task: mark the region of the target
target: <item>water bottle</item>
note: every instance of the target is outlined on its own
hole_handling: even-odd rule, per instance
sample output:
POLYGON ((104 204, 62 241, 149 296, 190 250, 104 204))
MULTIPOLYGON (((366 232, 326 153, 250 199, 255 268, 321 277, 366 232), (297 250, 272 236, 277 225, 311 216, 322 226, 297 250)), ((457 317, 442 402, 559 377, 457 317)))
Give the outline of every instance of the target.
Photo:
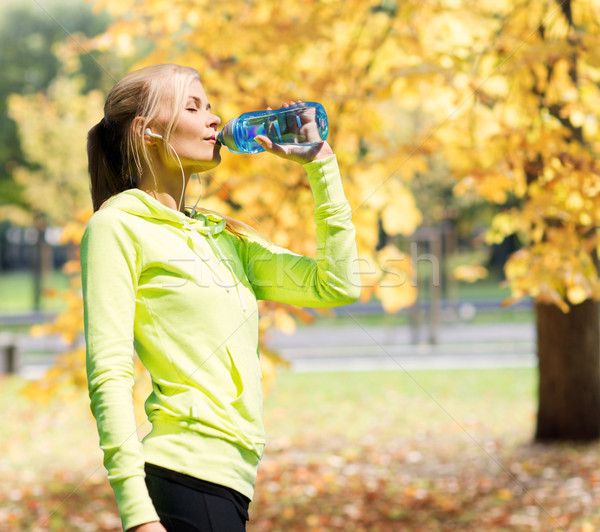
POLYGON ((321 104, 313 102, 301 102, 284 108, 245 113, 227 122, 217 137, 218 142, 227 147, 232 153, 256 153, 264 151, 263 147, 253 139, 258 135, 264 135, 277 144, 318 145, 328 137, 328 124, 326 112, 321 104))

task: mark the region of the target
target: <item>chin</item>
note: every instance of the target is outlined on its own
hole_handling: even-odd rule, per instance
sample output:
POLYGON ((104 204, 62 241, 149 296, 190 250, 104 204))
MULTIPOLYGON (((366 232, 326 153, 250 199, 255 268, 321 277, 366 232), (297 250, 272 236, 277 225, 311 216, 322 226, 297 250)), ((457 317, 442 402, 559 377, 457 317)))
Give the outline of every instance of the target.
POLYGON ((221 158, 219 153, 215 153, 213 159, 206 161, 198 161, 193 170, 194 173, 199 173, 211 170, 217 167, 221 163, 221 158))

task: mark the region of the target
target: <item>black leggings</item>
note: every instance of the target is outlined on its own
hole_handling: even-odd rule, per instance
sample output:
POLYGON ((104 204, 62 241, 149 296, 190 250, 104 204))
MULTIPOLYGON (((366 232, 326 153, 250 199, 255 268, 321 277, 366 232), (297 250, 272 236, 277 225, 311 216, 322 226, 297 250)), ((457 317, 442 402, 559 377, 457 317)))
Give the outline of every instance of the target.
POLYGON ((225 498, 196 490, 192 488, 147 472, 146 477, 146 483, 149 493, 162 524, 169 532, 246 532, 246 521, 240 514, 233 502, 225 498))

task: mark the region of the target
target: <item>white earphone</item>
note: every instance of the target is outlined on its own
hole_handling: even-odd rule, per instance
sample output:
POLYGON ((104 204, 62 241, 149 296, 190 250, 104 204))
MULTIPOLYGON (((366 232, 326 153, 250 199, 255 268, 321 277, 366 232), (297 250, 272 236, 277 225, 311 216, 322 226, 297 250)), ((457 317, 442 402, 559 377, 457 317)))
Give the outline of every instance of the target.
POLYGON ((146 127, 145 134, 151 137, 162 139, 164 138, 161 135, 153 133, 151 129, 146 127))

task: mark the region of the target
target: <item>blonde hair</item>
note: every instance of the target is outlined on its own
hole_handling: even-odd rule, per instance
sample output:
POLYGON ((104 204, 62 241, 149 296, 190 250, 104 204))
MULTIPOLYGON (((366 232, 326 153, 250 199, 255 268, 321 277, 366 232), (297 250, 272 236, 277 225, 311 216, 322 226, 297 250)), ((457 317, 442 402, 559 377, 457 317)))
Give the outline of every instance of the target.
MULTIPOLYGON (((107 199, 125 190, 136 188, 144 166, 150 170, 156 182, 156 178, 147 146, 139 132, 140 125, 133 122, 137 118, 141 119, 141 132, 154 125, 158 126, 167 146, 173 131, 176 127, 185 105, 190 85, 194 80, 200 80, 199 74, 194 68, 171 64, 158 64, 139 69, 125 76, 112 88, 107 97, 104 108, 104 116, 100 122, 90 129, 87 140, 88 163, 91 185, 91 192, 94 212, 98 210, 107 199), (168 117, 167 121, 159 120, 159 114, 164 115, 166 109, 168 117)), ((226 221, 226 229, 237 236, 248 233, 248 226, 237 220, 221 215, 226 221)))

